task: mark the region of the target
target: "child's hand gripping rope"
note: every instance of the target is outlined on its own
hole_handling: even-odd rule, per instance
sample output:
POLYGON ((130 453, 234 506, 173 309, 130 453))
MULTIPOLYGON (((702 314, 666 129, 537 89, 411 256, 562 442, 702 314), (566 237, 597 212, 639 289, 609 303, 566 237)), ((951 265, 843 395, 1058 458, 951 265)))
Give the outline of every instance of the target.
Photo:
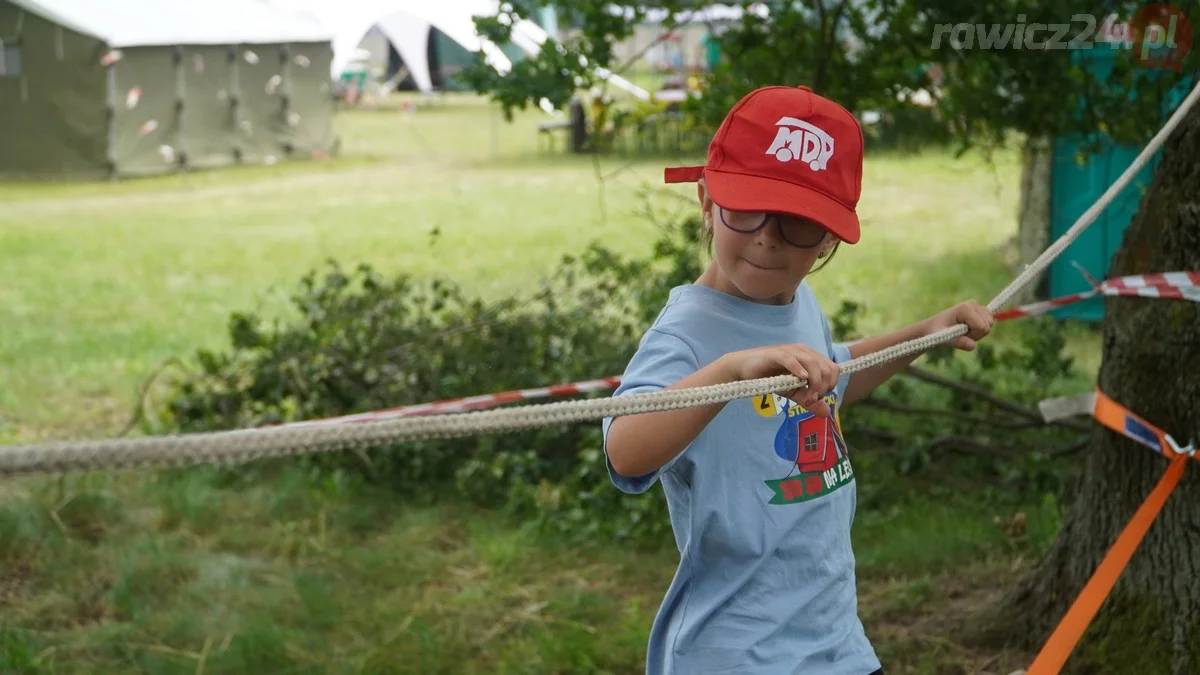
POLYGON ((965 324, 969 327, 967 334, 953 339, 949 344, 955 348, 966 351, 974 350, 977 340, 981 339, 989 334, 996 321, 991 311, 984 306, 974 301, 965 301, 936 314, 928 319, 928 333, 932 333, 961 324, 965 324))
POLYGON ((808 386, 787 392, 786 396, 821 417, 829 417, 831 413, 829 406, 823 399, 824 395, 834 390, 840 376, 840 367, 828 358, 802 344, 787 344, 744 350, 727 354, 720 359, 729 376, 728 381, 743 381, 788 374, 807 381, 808 386))

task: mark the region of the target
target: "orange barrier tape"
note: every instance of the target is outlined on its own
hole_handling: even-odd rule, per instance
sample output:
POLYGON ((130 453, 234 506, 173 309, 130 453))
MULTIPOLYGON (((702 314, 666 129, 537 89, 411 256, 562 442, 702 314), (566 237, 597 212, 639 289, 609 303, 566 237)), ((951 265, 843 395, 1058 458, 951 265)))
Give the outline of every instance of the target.
POLYGON ((1057 675, 1065 664, 1081 637, 1112 590, 1116 582, 1182 476, 1188 463, 1186 455, 1176 455, 1159 482, 1128 523, 1026 673, 1030 675, 1057 675))
POLYGON ((1134 440, 1160 453, 1169 459, 1173 459, 1179 454, 1175 451, 1178 447, 1168 434, 1118 403, 1097 389, 1095 393, 1095 402, 1092 414, 1096 420, 1105 426, 1134 440))
POLYGON ((1090 415, 1103 425, 1171 459, 1180 454, 1188 455, 1200 459, 1193 445, 1180 446, 1170 435, 1107 396, 1098 388, 1084 394, 1047 399, 1039 402, 1038 407, 1045 421, 1049 422, 1075 415, 1090 415))
POLYGON ((1120 534, 1075 601, 1037 656, 1026 675, 1057 675, 1114 587, 1118 579, 1183 475, 1190 457, 1200 459, 1200 455, 1193 454, 1192 446, 1180 447, 1171 436, 1112 399, 1098 389, 1087 394, 1043 401, 1038 405, 1047 421, 1075 414, 1089 414, 1106 427, 1158 452, 1172 462, 1158 483, 1120 534))

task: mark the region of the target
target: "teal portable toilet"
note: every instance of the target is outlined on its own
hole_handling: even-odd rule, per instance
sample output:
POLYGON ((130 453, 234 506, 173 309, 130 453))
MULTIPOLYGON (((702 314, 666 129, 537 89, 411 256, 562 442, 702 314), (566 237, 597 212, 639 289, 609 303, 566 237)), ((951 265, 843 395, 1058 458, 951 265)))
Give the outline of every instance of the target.
MULTIPOLYGON (((1143 146, 1120 146, 1106 141, 1102 133, 1092 135, 1056 138, 1052 145, 1050 212, 1050 241, 1060 237, 1091 207, 1134 161, 1143 146), (1098 140, 1104 145, 1083 161, 1081 153, 1089 140, 1098 140)), ((1048 274, 1047 292, 1051 298, 1089 290, 1091 286, 1079 267, 1100 282, 1107 277, 1112 257, 1120 246, 1126 229, 1136 214, 1160 159, 1160 149, 1099 216, 1095 222, 1052 262, 1048 274)), ((1112 70, 1115 58, 1125 50, 1098 46, 1088 50, 1076 50, 1073 55, 1077 62, 1086 61, 1092 71, 1103 77, 1112 70)), ((1058 318, 1098 322, 1104 317, 1103 297, 1054 309, 1051 313, 1058 318)), ((1169 95, 1163 123, 1187 94, 1189 83, 1184 81, 1169 95)))
POLYGON ((538 10, 538 22, 540 26, 547 34, 549 38, 556 41, 559 39, 557 11, 554 3, 550 3, 538 10))
POLYGON ((721 57, 721 47, 720 38, 710 32, 702 38, 701 43, 704 49, 706 70, 711 71, 715 70, 720 63, 721 57))

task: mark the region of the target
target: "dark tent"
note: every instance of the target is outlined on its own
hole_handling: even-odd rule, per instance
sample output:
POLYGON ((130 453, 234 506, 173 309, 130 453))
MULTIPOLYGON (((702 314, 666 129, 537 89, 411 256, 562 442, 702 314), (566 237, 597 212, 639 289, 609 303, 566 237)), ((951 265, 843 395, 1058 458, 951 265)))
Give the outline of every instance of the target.
POLYGON ((0 0, 0 176, 83 177, 152 175, 187 168, 208 168, 240 163, 265 163, 329 152, 336 141, 332 121, 335 105, 331 86, 332 34, 315 22, 257 0, 0 0))

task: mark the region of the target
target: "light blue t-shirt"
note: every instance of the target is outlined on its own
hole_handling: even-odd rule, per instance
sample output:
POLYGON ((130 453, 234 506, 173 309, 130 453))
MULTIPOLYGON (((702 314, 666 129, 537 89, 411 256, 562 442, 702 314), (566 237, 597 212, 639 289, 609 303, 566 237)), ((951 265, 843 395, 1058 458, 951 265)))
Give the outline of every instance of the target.
MULTIPOLYGON (((628 493, 643 493, 660 480, 666 496, 681 561, 652 627, 647 658, 648 675, 706 675, 720 673, 743 675, 869 675, 881 667, 857 614, 855 563, 850 534, 856 507, 856 485, 845 447, 835 439, 832 423, 777 395, 730 401, 688 447, 659 471, 642 477, 623 477, 608 467, 615 486, 628 493)), ((833 343, 825 317, 806 282, 801 284, 790 306, 757 304, 710 288, 690 284, 674 288, 664 309, 644 336, 614 395, 654 391, 670 386, 726 353, 769 345, 802 343, 838 362, 850 359, 849 348, 833 343)), ((836 407, 850 378, 847 374, 825 399, 836 407)), ((611 418, 602 422, 606 440, 611 418)))

